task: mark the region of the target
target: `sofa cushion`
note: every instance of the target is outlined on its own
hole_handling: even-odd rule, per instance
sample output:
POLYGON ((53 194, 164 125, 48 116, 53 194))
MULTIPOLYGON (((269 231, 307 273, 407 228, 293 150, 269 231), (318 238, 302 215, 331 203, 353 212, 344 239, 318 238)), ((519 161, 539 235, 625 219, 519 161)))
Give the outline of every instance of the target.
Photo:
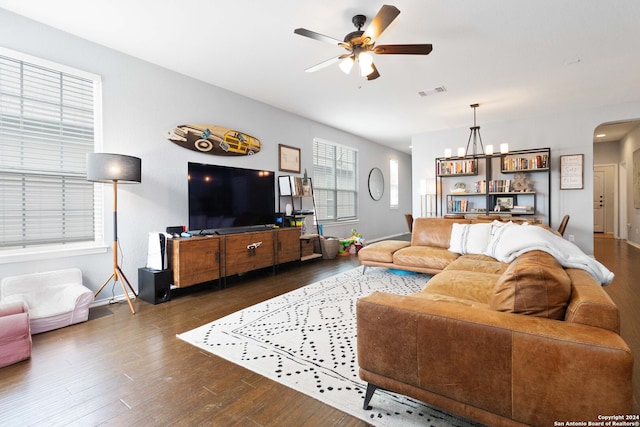
POLYGON ((400 249, 409 246, 410 242, 406 241, 392 240, 385 240, 383 241, 375 242, 363 247, 362 249, 358 251, 358 256, 361 261, 365 261, 385 263, 393 263, 393 254, 400 249))
POLYGON ((566 309, 571 293, 571 281, 564 269, 551 255, 541 251, 530 251, 520 256, 514 260, 496 283, 493 292, 489 305, 495 310, 555 319, 564 319, 566 309))
POLYGON ((460 255, 449 251, 445 248, 432 247, 428 246, 413 246, 413 245, 398 250, 393 255, 393 263, 399 267, 414 267, 438 270, 442 270, 460 255))
POLYGON ((491 234, 492 224, 488 222, 484 223, 470 224, 464 224, 456 223, 452 224, 449 250, 461 254, 485 254, 491 234))
POLYGON ((457 299, 488 305, 491 300, 496 282, 500 279, 501 275, 468 271, 453 271, 445 270, 431 278, 420 293, 437 294, 457 299))
POLYGON ((459 305, 469 307, 478 308, 487 310, 491 310, 488 304, 484 303, 471 299, 458 297, 442 294, 427 292, 418 292, 410 295, 413 298, 418 298, 422 300, 429 301, 436 301, 445 302, 451 304, 459 305))
POLYGON ((496 260, 485 255, 463 255, 448 265, 445 269, 445 271, 470 271, 482 273, 501 274, 505 272, 509 265, 508 263, 503 263, 496 260))
POLYGON ((413 227, 411 245, 414 246, 427 246, 447 249, 450 243, 452 224, 457 223, 470 223, 470 220, 460 219, 434 218, 426 218, 415 218, 413 227))

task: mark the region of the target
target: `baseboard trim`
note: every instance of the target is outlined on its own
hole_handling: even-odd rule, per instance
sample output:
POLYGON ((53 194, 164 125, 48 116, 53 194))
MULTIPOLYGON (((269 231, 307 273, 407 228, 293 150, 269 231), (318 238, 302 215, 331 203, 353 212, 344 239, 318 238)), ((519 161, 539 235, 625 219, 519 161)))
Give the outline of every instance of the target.
POLYGON ((638 249, 640 249, 640 244, 626 240, 626 243, 638 249))

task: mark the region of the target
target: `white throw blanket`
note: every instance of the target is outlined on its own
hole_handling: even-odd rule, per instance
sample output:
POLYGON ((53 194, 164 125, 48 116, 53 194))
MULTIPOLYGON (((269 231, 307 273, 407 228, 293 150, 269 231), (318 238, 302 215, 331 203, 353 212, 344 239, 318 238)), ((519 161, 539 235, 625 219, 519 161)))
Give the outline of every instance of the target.
POLYGON ((614 274, 598 261, 587 255, 575 244, 541 227, 526 225, 520 225, 511 223, 493 227, 486 254, 503 262, 511 262, 520 255, 528 251, 539 250, 551 254, 563 267, 584 269, 603 285, 609 285, 613 280, 614 274))

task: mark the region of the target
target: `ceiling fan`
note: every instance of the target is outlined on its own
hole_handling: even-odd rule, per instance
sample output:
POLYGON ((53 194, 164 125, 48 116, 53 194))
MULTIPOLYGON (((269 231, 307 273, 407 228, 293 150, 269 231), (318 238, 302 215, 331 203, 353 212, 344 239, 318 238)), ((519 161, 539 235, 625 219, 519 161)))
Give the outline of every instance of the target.
POLYGON ((376 46, 375 42, 382 33, 401 12, 395 6, 383 5, 365 31, 361 30, 367 20, 365 15, 356 15, 351 19, 357 30, 346 35, 343 41, 302 28, 295 29, 293 33, 342 47, 349 52, 322 62, 305 70, 307 72, 314 72, 339 62, 339 67, 348 75, 355 62, 358 62, 361 76, 371 81, 381 76, 374 64, 371 53, 380 54, 428 55, 432 50, 432 44, 393 44, 376 46))

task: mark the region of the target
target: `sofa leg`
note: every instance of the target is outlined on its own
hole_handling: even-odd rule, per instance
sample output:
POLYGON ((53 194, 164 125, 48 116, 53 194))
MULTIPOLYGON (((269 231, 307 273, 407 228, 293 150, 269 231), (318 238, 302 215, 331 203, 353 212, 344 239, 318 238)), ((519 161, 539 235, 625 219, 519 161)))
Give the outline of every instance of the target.
POLYGON ((368 383, 367 388, 365 395, 363 407, 364 410, 368 410, 373 409, 369 405, 369 403, 374 394, 378 387, 374 384, 368 383))
POLYGON ((364 275, 368 266, 366 265, 364 265, 363 268, 362 274, 364 275))

